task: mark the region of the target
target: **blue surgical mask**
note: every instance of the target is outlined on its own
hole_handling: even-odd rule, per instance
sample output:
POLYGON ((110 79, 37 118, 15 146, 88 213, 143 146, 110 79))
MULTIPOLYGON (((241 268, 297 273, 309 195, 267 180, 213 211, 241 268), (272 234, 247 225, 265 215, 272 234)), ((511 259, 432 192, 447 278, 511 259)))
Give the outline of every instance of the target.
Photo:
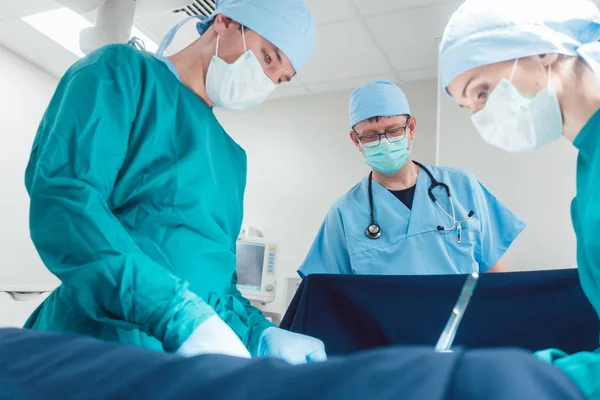
POLYGON ((406 163, 410 156, 411 152, 408 148, 408 135, 401 140, 394 142, 390 142, 387 138, 382 138, 379 145, 374 147, 363 147, 363 151, 367 165, 368 165, 375 171, 385 174, 392 174, 400 170, 406 163))

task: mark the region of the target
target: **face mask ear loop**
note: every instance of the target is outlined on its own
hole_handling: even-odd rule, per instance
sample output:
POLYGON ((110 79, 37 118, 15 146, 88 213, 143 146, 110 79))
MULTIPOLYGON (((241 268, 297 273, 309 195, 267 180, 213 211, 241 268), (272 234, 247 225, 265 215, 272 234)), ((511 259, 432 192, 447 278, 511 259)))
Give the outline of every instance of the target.
POLYGON ((551 83, 552 71, 552 67, 550 64, 548 67, 548 85, 547 83, 548 88, 551 88, 551 83))
POLYGON ((216 43, 216 47, 215 56, 218 57, 219 42, 220 36, 221 35, 218 35, 216 43))
POLYGON ((245 54, 247 50, 246 45, 245 36, 244 27, 243 25, 241 26, 242 30, 242 36, 243 42, 244 52, 245 54))
POLYGON ((519 59, 515 59, 515 64, 514 62, 513 68, 510 75, 509 81, 512 82, 515 74, 519 59))
POLYGON ((410 139, 410 132, 408 125, 410 122, 410 118, 412 117, 409 117, 407 121, 407 125, 405 133, 406 134, 406 138, 408 142, 407 150, 410 152, 412 151, 413 142, 414 141, 410 139))

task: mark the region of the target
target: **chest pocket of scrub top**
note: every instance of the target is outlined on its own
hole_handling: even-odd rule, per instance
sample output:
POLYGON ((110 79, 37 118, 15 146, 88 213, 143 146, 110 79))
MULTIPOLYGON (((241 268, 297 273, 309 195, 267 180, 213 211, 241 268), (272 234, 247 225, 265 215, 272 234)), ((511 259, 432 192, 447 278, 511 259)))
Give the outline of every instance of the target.
MULTIPOLYGON (((480 240, 480 229, 481 223, 476 205, 467 196, 452 197, 453 201, 442 191, 438 189, 434 190, 439 206, 434 207, 436 216, 434 222, 446 228, 450 228, 454 225, 452 219, 448 217, 447 213, 451 215, 454 208, 454 218, 460 221, 464 220, 473 209, 474 215, 461 224, 461 239, 459 243, 458 239, 457 222, 451 231, 437 231, 445 238, 444 242, 446 246, 447 256, 449 261, 454 267, 455 272, 465 274, 475 272, 479 272, 479 265, 478 261, 480 252, 479 246, 480 240)), ((450 186, 451 193, 460 193, 460 189, 450 186)))
MULTIPOLYGON (((457 242, 456 230, 442 232, 437 230, 437 225, 408 236, 401 237, 394 236, 391 232, 377 240, 357 237, 349 238, 349 244, 352 249, 350 256, 352 273, 359 275, 398 275, 465 274, 478 271, 479 267, 476 258, 479 233, 475 228, 476 221, 471 227, 463 224, 461 244, 457 242)), ((395 227, 391 227, 392 232, 395 227)))
POLYGON ((448 259, 453 263, 456 270, 460 273, 466 273, 479 272, 478 254, 477 247, 479 243, 480 231, 475 227, 479 225, 479 221, 471 219, 461 225, 461 241, 458 243, 458 234, 456 229, 442 233, 445 237, 445 241, 448 254, 448 259))

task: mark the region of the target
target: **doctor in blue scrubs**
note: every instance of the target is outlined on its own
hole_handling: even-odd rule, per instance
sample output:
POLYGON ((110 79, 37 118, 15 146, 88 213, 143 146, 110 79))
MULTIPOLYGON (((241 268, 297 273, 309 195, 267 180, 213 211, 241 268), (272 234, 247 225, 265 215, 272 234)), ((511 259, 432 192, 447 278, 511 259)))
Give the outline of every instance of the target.
POLYGON ((406 96, 396 85, 388 81, 374 81, 356 89, 352 95, 349 108, 351 132, 350 137, 373 171, 336 202, 331 207, 304 262, 298 271, 301 277, 316 273, 339 274, 411 275, 434 274, 463 274, 475 272, 503 272, 507 269, 501 257, 526 225, 517 216, 501 203, 469 172, 453 168, 425 165, 412 160, 411 152, 416 134, 416 118, 412 116, 406 96))

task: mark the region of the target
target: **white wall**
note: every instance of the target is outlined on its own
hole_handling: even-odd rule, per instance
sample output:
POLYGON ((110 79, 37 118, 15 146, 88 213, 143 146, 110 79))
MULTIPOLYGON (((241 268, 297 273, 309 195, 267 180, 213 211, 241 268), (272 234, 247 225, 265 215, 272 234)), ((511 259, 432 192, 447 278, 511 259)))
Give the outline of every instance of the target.
POLYGON ((526 154, 511 154, 493 147, 483 141, 471 123, 469 113, 455 105, 445 94, 441 100, 440 133, 440 164, 467 169, 476 175, 481 182, 528 225, 508 251, 505 259, 510 270, 554 269, 576 267, 575 237, 570 218, 570 203, 575 194, 575 172, 577 152, 573 146, 564 139, 532 153, 526 154))
MULTIPOLYGON (((269 102, 250 112, 238 113, 218 112, 219 119, 226 129, 248 153, 248 179, 245 206, 245 224, 253 225, 261 229, 265 236, 281 242, 278 265, 285 270, 282 276, 297 276, 296 271, 304 259, 327 211, 334 201, 345 193, 368 173, 363 156, 358 152, 349 138, 348 103, 351 91, 344 91, 269 102)), ((435 81, 402 85, 411 106, 411 111, 417 119, 417 137, 414 144, 414 157, 426 163, 434 163, 436 115, 436 86, 435 81)), ((268 308, 273 310, 282 309, 285 305, 285 283, 282 277, 278 283, 277 301, 268 308)))
POLYGON ((28 224, 29 200, 24 184, 24 173, 37 127, 57 84, 57 79, 36 67, 29 62, 0 46, 0 208, 0 288, 7 285, 20 287, 43 286, 56 282, 53 276, 46 270, 30 240, 28 224))

